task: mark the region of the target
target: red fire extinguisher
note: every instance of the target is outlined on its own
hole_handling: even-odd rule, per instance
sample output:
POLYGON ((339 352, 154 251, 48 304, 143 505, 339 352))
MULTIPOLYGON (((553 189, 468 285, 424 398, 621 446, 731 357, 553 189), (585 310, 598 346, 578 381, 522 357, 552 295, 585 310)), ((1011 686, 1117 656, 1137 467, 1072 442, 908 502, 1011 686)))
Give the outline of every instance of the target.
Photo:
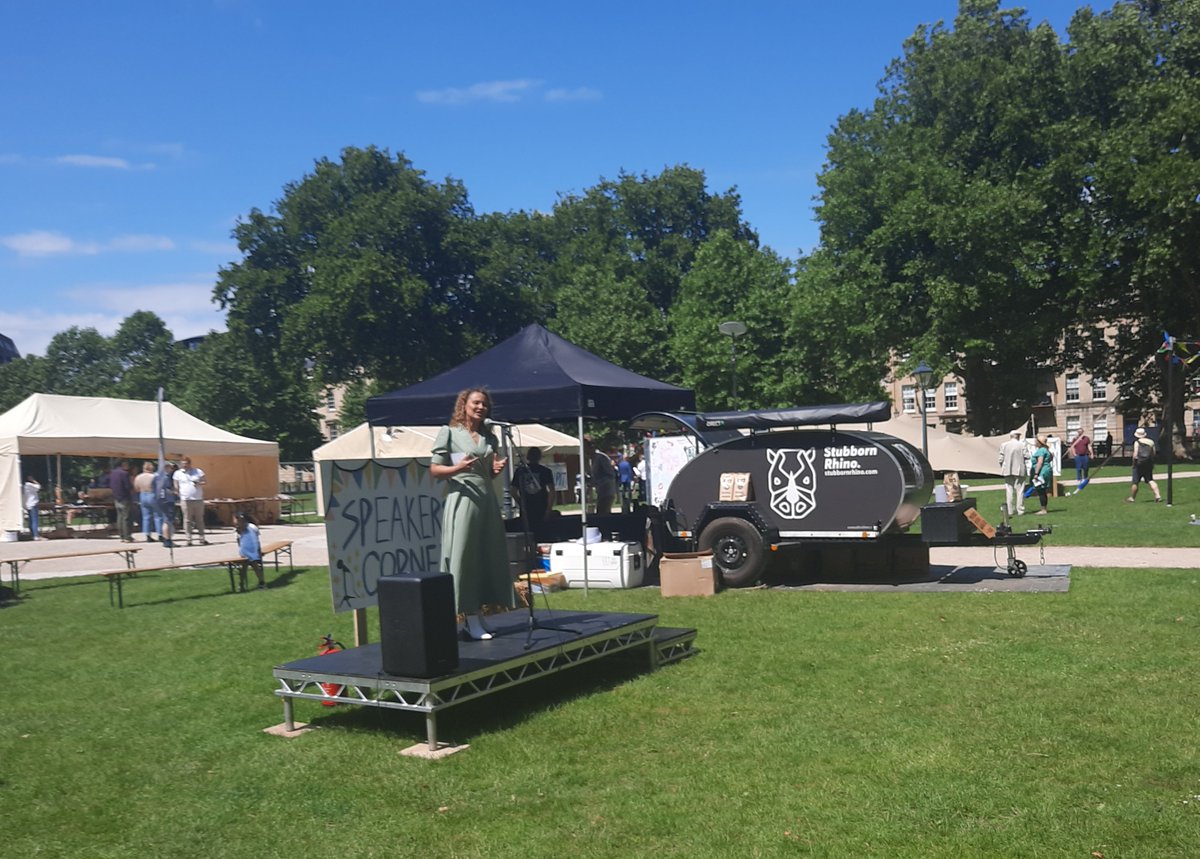
MULTIPOLYGON (((331 633, 323 636, 321 645, 318 650, 318 655, 325 655, 344 650, 344 645, 334 639, 331 633)), ((324 694, 331 697, 335 697, 341 694, 345 687, 342 685, 330 683, 321 683, 320 686, 324 694)), ((321 702, 323 706, 330 707, 336 706, 339 702, 331 700, 326 700, 321 702)))

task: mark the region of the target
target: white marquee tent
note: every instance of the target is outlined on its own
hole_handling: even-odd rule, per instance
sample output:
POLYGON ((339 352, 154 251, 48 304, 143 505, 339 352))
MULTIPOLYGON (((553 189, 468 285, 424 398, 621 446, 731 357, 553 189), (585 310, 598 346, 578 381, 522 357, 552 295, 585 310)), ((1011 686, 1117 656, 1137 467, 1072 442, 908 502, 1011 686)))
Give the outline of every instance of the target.
MULTIPOLYGON (((34 394, 0 416, 0 531, 18 532, 23 527, 21 455, 48 455, 101 456, 156 460, 159 448, 158 403, 150 401, 34 394)), ((210 425, 165 401, 162 405, 162 426, 167 458, 175 459, 186 453, 207 475, 206 498, 275 497, 278 493, 279 444, 240 436, 210 425)))
MULTIPOLYGON (((379 460, 419 458, 428 458, 441 426, 413 426, 373 427, 364 423, 313 451, 314 461, 318 463, 325 460, 362 461, 374 458, 379 460), (372 435, 375 446, 372 451, 372 435)), ((523 452, 532 446, 541 449, 544 458, 556 455, 578 455, 579 443, 576 438, 540 424, 518 424, 511 428, 513 444, 523 452)), ((319 466, 317 472, 317 510, 323 514, 323 492, 319 466)))

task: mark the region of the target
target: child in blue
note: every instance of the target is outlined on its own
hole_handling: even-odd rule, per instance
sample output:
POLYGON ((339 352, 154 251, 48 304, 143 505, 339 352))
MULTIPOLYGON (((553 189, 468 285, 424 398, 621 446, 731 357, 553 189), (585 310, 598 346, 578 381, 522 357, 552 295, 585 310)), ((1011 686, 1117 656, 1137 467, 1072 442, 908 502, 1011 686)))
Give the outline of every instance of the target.
POLYGON ((259 528, 250 515, 244 512, 238 512, 236 516, 236 529, 238 536, 238 550, 242 559, 239 574, 241 591, 246 589, 247 567, 253 567, 257 576, 259 589, 266 588, 264 576, 259 528))

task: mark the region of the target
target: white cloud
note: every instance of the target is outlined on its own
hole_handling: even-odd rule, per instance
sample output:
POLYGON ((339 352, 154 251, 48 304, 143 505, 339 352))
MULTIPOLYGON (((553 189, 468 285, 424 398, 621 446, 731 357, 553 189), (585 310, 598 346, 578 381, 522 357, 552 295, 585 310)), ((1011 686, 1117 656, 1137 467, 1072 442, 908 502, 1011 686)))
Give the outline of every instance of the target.
POLYGON ((140 309, 155 312, 178 340, 226 329, 225 315, 212 300, 213 278, 209 275, 177 281, 140 285, 100 284, 79 284, 63 294, 57 306, 71 310, 50 311, 39 309, 25 309, 17 313, 0 311, 0 331, 12 338, 22 355, 43 355, 53 336, 73 326, 94 328, 104 336, 113 336, 126 317, 140 309))
POLYGON ((83 167, 97 167, 127 170, 131 169, 131 165, 126 159, 114 157, 79 154, 58 156, 53 159, 55 163, 83 167))
POLYGON ((509 103, 519 101, 526 92, 540 85, 540 81, 529 79, 483 82, 463 88, 448 88, 437 90, 418 91, 416 96, 422 103, 454 105, 483 101, 501 103, 509 103))
POLYGON ((133 234, 116 237, 105 244, 105 250, 125 252, 139 252, 172 250, 176 247, 174 241, 167 237, 143 234, 133 234))
POLYGON ((237 243, 231 240, 227 241, 215 241, 195 240, 190 243, 191 249, 199 252, 219 256, 231 260, 239 258, 240 252, 237 243))
POLYGON ((570 88, 556 88, 548 90, 544 97, 547 102, 585 101, 600 100, 603 96, 599 90, 587 87, 570 88))
POLYGON ((0 244, 16 252, 20 257, 34 257, 87 252, 80 251, 77 243, 60 233, 47 231, 31 231, 26 233, 9 235, 0 237, 0 244))
POLYGON ((134 234, 118 236, 105 242, 79 241, 57 232, 36 230, 24 233, 0 236, 0 245, 14 251, 21 257, 40 257, 66 255, 93 255, 106 252, 142 252, 172 250, 176 247, 174 241, 167 237, 141 234, 134 234))

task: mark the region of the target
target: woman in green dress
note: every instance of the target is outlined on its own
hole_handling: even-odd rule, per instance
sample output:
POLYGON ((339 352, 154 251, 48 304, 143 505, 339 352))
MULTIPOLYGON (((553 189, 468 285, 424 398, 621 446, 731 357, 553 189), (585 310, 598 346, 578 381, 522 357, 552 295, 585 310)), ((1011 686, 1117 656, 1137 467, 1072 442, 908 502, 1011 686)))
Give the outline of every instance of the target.
POLYGON ((514 583, 508 567, 506 541, 501 513, 493 488, 493 480, 502 473, 508 460, 498 455, 499 445, 483 423, 491 411, 490 395, 483 389, 467 389, 459 393, 449 425, 441 429, 432 448, 431 475, 449 482, 442 522, 442 563, 454 578, 457 610, 461 615, 477 613, 481 607, 509 609, 515 606, 514 583))

